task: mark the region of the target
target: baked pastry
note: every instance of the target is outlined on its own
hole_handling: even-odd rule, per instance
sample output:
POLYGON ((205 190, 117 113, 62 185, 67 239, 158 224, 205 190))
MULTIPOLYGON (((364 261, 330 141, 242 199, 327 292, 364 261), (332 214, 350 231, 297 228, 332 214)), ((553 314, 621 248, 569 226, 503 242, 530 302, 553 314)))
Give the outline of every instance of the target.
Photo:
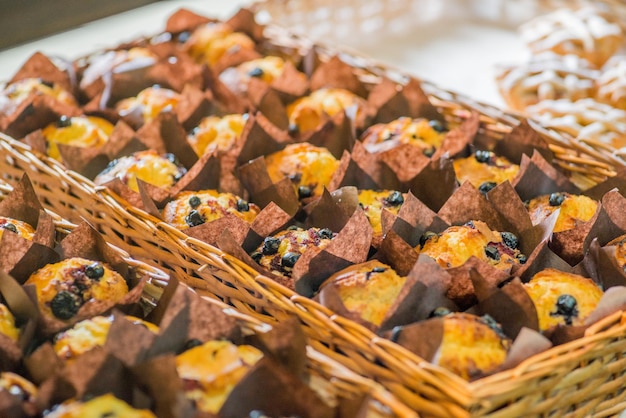
POLYGON ((258 206, 245 200, 231 193, 221 193, 215 190, 203 190, 198 192, 191 191, 179 193, 175 200, 169 202, 163 210, 163 217, 166 222, 182 230, 216 220, 228 214, 234 215, 250 224, 261 210, 258 206))
POLYGON ((575 55, 569 55, 561 56, 548 51, 531 57, 530 61, 521 65, 507 66, 500 68, 496 77, 500 93, 510 108, 521 111, 527 107, 544 100, 568 99, 572 101, 595 96, 595 80, 599 74, 588 61, 575 55))
POLYGON ((544 126, 565 132, 580 141, 599 142, 615 148, 621 148, 626 146, 626 112, 590 98, 578 100, 574 102, 566 99, 554 100, 545 100, 527 108, 525 112, 544 126))
POLYGON ((319 127, 323 119, 323 115, 333 116, 352 107, 356 107, 356 120, 362 112, 363 113, 366 103, 364 99, 345 89, 335 88, 325 88, 313 91, 310 95, 300 98, 287 106, 287 112, 289 119, 290 126, 289 127, 290 131, 303 133, 313 131, 319 127))
POLYGON ((528 211, 533 225, 537 225, 559 208, 560 212, 553 231, 560 232, 575 228, 579 224, 589 221, 593 216, 597 210, 598 202, 584 195, 575 195, 563 192, 547 195, 543 195, 530 200, 527 204, 528 211))
POLYGON ((622 43, 624 35, 620 26, 609 18, 608 13, 604 13, 596 7, 586 6, 575 10, 563 8, 531 20, 520 27, 520 32, 523 40, 533 53, 551 51, 560 55, 573 54, 586 59, 599 68, 615 53, 622 43))
POLYGON ((75 316, 83 305, 92 301, 103 301, 113 304, 119 301, 127 294, 129 289, 123 277, 118 273, 101 262, 75 257, 53 264, 49 264, 31 274, 25 284, 31 284, 35 286, 39 308, 43 314, 62 320, 69 320, 75 316))
POLYGON ((80 116, 72 117, 62 116, 59 120, 48 125, 41 131, 47 142, 47 153, 49 157, 60 161, 61 157, 58 146, 60 144, 84 148, 99 148, 107 142, 114 128, 110 122, 102 118, 93 116, 80 116))
POLYGON ((358 192, 358 200, 361 207, 369 222, 372 227, 374 235, 378 236, 382 234, 381 214, 383 209, 397 215, 404 201, 404 196, 400 191, 386 190, 369 190, 365 189, 358 192))
POLYGON ((446 369, 467 380, 495 371, 505 360, 512 343, 510 339, 504 335, 499 325, 490 317, 486 315, 481 317, 465 313, 451 313, 443 316, 443 336, 441 344, 432 362, 446 369))
POLYGON ((93 179, 95 184, 102 185, 117 178, 119 179, 133 191, 138 191, 137 179, 158 187, 168 188, 175 184, 186 172, 186 169, 179 164, 176 158, 173 154, 158 155, 155 151, 151 150, 136 152, 129 156, 124 157, 111 161, 107 167, 93 179))
POLYGON ((622 235, 614 239, 605 245, 608 246, 615 246, 615 257, 618 265, 622 270, 626 271, 626 235, 622 235))
POLYGON ((282 75, 284 70, 285 62, 282 58, 275 56, 267 56, 244 62, 235 67, 228 68, 221 72, 219 78, 230 90, 238 94, 246 94, 247 88, 250 79, 255 78, 259 79, 269 84, 282 75))
POLYGON ((214 153, 216 151, 227 151, 232 148, 236 141, 240 136, 248 119, 248 114, 234 114, 221 117, 215 116, 209 116, 202 119, 197 127, 196 126, 186 138, 198 156, 214 153))
POLYGON ((320 289, 330 285, 336 289, 343 303, 348 310, 359 315, 364 320, 378 326, 383 322, 387 313, 397 298, 406 281, 406 277, 400 275, 389 266, 376 260, 350 266, 332 275, 321 285, 320 289))
POLYGON ((320 196, 323 192, 324 187, 328 186, 333 176, 339 165, 339 162, 326 148, 314 146, 308 143, 298 143, 288 145, 282 150, 269 155, 265 157, 266 166, 271 180, 275 183, 287 177, 291 180, 300 198, 306 198, 314 196, 320 196))
POLYGON ((152 412, 146 409, 136 409, 124 402, 108 392, 108 394, 98 396, 83 402, 75 400, 66 402, 60 405, 50 413, 46 415, 46 418, 74 418, 93 417, 122 418, 157 418, 152 412))
POLYGON ((35 232, 34 228, 26 222, 11 218, 0 216, 0 238, 1 238, 5 230, 15 233, 28 240, 32 240, 35 232))
MULTIPOLYGON (((53 349, 61 359, 68 361, 98 346, 102 346, 105 344, 110 327, 114 319, 112 314, 107 316, 97 316, 78 322, 71 328, 56 334, 54 338, 53 349)), ((159 333, 159 328, 154 324, 132 316, 126 316, 125 318, 134 324, 143 326, 155 334, 159 333)))
POLYGON ((0 390, 3 390, 14 396, 23 402, 33 404, 35 403, 38 391, 35 385, 18 374, 10 372, 2 372, 0 375, 0 390))
POLYGON ((79 86, 84 89, 105 75, 114 71, 121 72, 127 70, 131 71, 138 68, 144 68, 156 63, 157 57, 151 50, 145 47, 133 47, 127 50, 123 49, 112 51, 108 51, 88 58, 87 66, 83 72, 79 86))
POLYGON ((506 181, 511 181, 516 177, 519 172, 519 165, 513 163, 503 156, 498 156, 491 151, 477 150, 474 154, 468 157, 453 160, 454 171, 458 181, 462 184, 468 180, 475 188, 479 189, 482 193, 486 193, 497 185, 506 181))
POLYGON ((556 325, 572 325, 576 326, 583 325, 585 320, 596 307, 603 294, 599 286, 592 280, 575 274, 567 273, 555 269, 547 268, 535 274, 529 282, 524 284, 525 289, 535 304, 538 316, 540 329, 544 331, 556 325))
POLYGON ((20 330, 16 326, 15 318, 6 305, 0 303, 0 334, 4 335, 12 340, 17 342, 19 338, 20 334, 20 330))
POLYGON ((186 50, 198 63, 205 63, 210 66, 215 64, 223 57, 228 54, 244 49, 251 50, 255 50, 255 42, 248 36, 241 32, 234 32, 228 25, 221 23, 209 23, 194 30, 184 44, 186 50))
POLYGON ((432 156, 441 145, 445 137, 447 130, 443 124, 437 120, 430 120, 422 118, 413 119, 406 117, 402 117, 385 124, 377 124, 370 127, 365 131, 361 137, 363 143, 368 152, 373 153, 383 152, 396 147, 402 144, 409 144, 422 150, 426 156, 432 156))
POLYGON ((596 81, 597 92, 596 97, 597 100, 623 110, 626 110, 626 56, 614 56, 606 63, 596 81))
POLYGON ((77 106, 76 100, 72 94, 61 87, 57 84, 47 82, 39 78, 26 78, 12 83, 6 86, 0 95, 0 113, 9 115, 15 111, 19 105, 25 101, 31 95, 44 95, 52 98, 61 103, 73 106, 77 106))
POLYGON ((186 351, 176 357, 176 363, 178 374, 186 384, 184 385, 186 397, 194 401, 198 409, 205 412, 217 413, 226 400, 231 391, 253 365, 264 356, 261 351, 249 345, 235 345, 228 341, 222 340, 220 341, 209 341, 186 351))
POLYGON ((129 118, 138 124, 146 123, 156 118, 161 112, 172 112, 181 100, 181 96, 173 90, 165 88, 156 85, 142 90, 136 96, 120 100, 114 107, 120 116, 129 118))
POLYGON ((509 232, 500 232, 492 230, 484 222, 475 220, 461 226, 452 226, 440 233, 427 232, 421 237, 420 242, 416 250, 435 259, 440 266, 446 268, 451 268, 460 266, 473 256, 500 269, 510 269, 513 265, 525 263, 527 257, 518 250, 519 240, 515 235, 509 232))
POLYGON ((337 234, 326 228, 313 228, 305 229, 297 227, 291 227, 272 236, 265 238, 263 243, 252 252, 251 256, 257 263, 266 268, 275 274, 286 277, 291 277, 291 273, 294 266, 302 254, 310 247, 316 247, 322 249, 329 245, 331 241, 337 234))

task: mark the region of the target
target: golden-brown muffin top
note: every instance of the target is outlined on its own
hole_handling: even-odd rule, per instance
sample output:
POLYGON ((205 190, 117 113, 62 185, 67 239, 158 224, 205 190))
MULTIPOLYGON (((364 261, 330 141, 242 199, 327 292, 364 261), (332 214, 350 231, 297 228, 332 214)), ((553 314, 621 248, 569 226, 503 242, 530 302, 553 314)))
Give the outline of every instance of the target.
POLYGON ((115 106, 115 108, 119 115, 123 117, 128 116, 139 119, 145 123, 155 119, 161 112, 172 112, 180 102, 181 96, 173 90, 155 85, 144 89, 135 96, 120 100, 115 106))
POLYGON ((622 235, 614 239, 607 244, 607 246, 615 245, 615 256, 618 266, 623 270, 626 266, 626 235, 622 235))
POLYGON ((308 143, 297 143, 288 145, 282 150, 269 155, 265 157, 266 166, 271 180, 275 183, 287 177, 291 180, 300 198, 305 198, 315 196, 321 196, 324 188, 328 186, 335 172, 339 166, 339 162, 326 148, 314 146, 308 143))
POLYGON ((235 67, 225 69, 220 75, 220 80, 231 90, 239 94, 246 92, 248 83, 252 78, 256 78, 270 84, 282 75, 285 67, 285 60, 279 57, 273 56, 267 56, 260 58, 244 62, 235 67))
POLYGON ((375 235, 382 233, 381 216, 383 208, 394 214, 398 214, 401 207, 404 202, 404 196, 400 191, 386 190, 372 190, 364 189, 358 191, 358 201, 368 219, 375 235))
POLYGON ((157 418, 152 412, 146 409, 136 409, 116 397, 112 394, 108 393, 109 394, 101 395, 84 402, 74 400, 65 402, 51 412, 51 413, 45 416, 48 418, 72 418, 95 417, 120 418, 157 418))
POLYGON ((577 275, 549 268, 541 271, 533 276, 531 280, 524 285, 526 290, 533 301, 537 310, 540 329, 546 330, 559 324, 566 325, 583 325, 585 320, 596 307, 603 294, 603 292, 593 280, 577 275))
POLYGON ((179 377, 189 383, 185 385, 185 396, 194 401, 199 410, 206 412, 217 413, 232 390, 254 364, 258 362, 263 356, 261 351, 250 345, 235 345, 228 341, 223 340, 219 341, 209 341, 186 351, 176 357, 176 365, 179 377))
POLYGON ((234 32, 228 25, 220 23, 209 23, 194 30, 184 44, 187 51, 197 62, 213 65, 228 53, 243 49, 254 50, 255 44, 251 38, 242 32, 234 32))
MULTIPOLYGON (((103 346, 106 341, 110 327, 114 319, 112 314, 107 316, 97 316, 78 322, 71 328, 61 332, 55 335, 54 340, 53 349, 60 358, 67 361, 75 359, 78 356, 98 346, 103 346)), ((134 316, 126 316, 126 319, 134 324, 141 325, 156 334, 159 332, 159 327, 134 316)))
POLYGON ((37 387, 32 383, 16 373, 8 372, 2 372, 0 375, 0 389, 7 391, 12 395, 17 397, 24 402, 34 402, 38 392, 37 387))
POLYGON ((60 161, 61 157, 58 147, 59 144, 67 145, 84 148, 98 148, 104 145, 108 140, 114 128, 110 122, 102 118, 93 116, 81 116, 69 117, 63 116, 57 121, 49 124, 41 131, 48 144, 47 152, 50 157, 60 161))
POLYGON ((334 274, 324 282, 321 287, 332 286, 337 290, 345 307, 350 311, 359 314, 361 318, 375 325, 381 325, 387 313, 397 298, 406 281, 406 277, 398 275, 396 271, 389 266, 376 260, 372 260, 364 263, 353 265, 334 274))
POLYGON ((186 173, 186 169, 180 165, 173 154, 158 155, 155 151, 151 150, 136 152, 129 156, 122 157, 118 159, 111 161, 107 167, 94 179, 94 183, 101 185, 118 178, 133 191, 138 191, 137 179, 156 186, 164 188, 168 188, 172 186, 186 173))
POLYGON ((28 240, 32 240, 35 232, 34 228, 26 222, 19 220, 2 216, 0 216, 0 239, 5 231, 15 233, 28 240))
POLYGON ((319 127, 322 120, 322 116, 325 114, 331 117, 348 108, 355 106, 357 115, 362 112, 366 104, 366 100, 345 89, 335 88, 324 88, 313 91, 310 95, 300 98, 287 106, 287 112, 290 124, 290 129, 301 132, 308 132, 313 131, 319 127))
POLYGON ((39 78, 26 78, 17 81, 6 86, 0 95, 0 111, 6 114, 10 114, 25 100, 32 94, 43 95, 49 96, 62 103, 73 106, 77 106, 77 102, 73 95, 61 87, 57 84, 47 82, 39 78))
POLYGON ((446 130, 443 124, 436 120, 429 120, 422 118, 413 119, 406 117, 402 117, 385 124, 377 124, 370 127, 364 132, 361 138, 366 149, 371 153, 382 152, 396 147, 402 144, 409 144, 422 150, 426 156, 432 156, 436 150, 441 146, 446 134, 446 130))
POLYGON ((467 380, 480 375, 488 373, 498 368, 505 360, 512 341, 504 336, 495 321, 464 313, 454 313, 444 316, 444 330, 442 343, 433 362, 467 380))
POLYGON ((31 284, 35 286, 40 310, 43 314, 62 320, 69 320, 77 314, 81 306, 91 301, 105 301, 113 303, 121 300, 128 292, 128 287, 124 278, 102 262, 73 257, 54 264, 49 264, 31 274, 25 284, 31 284))
POLYGON ((593 217, 597 209, 598 202, 584 195, 575 195, 563 192, 561 193, 553 193, 549 195, 543 195, 533 199, 528 202, 527 206, 532 223, 536 225, 540 223, 558 209, 560 210, 553 232, 560 232, 572 229, 582 223, 587 222, 593 217))
POLYGON ((272 236, 266 237, 264 242, 250 255, 255 261, 275 274, 286 277, 290 277, 293 267, 304 252, 311 247, 325 248, 337 234, 326 228, 313 228, 305 229, 297 227, 291 227, 272 236))
POLYGON ((488 225, 481 221, 473 220, 462 226, 451 226, 439 234, 427 232, 423 235, 416 250, 435 259, 439 265, 445 268, 451 268, 460 266, 473 256, 500 269, 510 269, 513 265, 525 263, 526 257, 518 250, 519 243, 518 238, 510 232, 500 232, 490 229, 488 225))
POLYGON ((214 153, 216 151, 227 151, 232 148, 236 141, 241 135, 248 118, 248 114, 234 114, 221 117, 217 116, 209 116, 202 119, 198 125, 186 138, 198 156, 214 153))
POLYGON ((234 215, 250 224, 261 210, 258 206, 243 199, 231 193, 225 192, 221 193, 216 190, 203 190, 201 191, 195 191, 183 192, 178 195, 175 200, 168 203, 163 210, 163 216, 166 222, 181 230, 216 220, 230 214, 234 215))
POLYGON ((20 330, 16 326, 15 318, 6 305, 0 303, 0 333, 6 336, 12 340, 17 342, 19 338, 20 334, 20 330))
POLYGON ((511 162, 504 157, 495 155, 494 152, 479 150, 472 155, 468 157, 453 160, 453 164, 456 176, 461 185, 467 180, 476 188, 485 193, 497 185, 506 181, 511 181, 516 177, 519 172, 519 166, 511 162))

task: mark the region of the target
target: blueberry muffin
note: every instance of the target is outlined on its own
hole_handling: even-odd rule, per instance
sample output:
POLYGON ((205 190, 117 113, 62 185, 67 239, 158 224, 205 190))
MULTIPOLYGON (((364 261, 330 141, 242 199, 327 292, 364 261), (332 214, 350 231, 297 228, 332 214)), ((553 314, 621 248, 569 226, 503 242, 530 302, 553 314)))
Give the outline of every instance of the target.
POLYGON ((495 155, 492 151, 477 150, 472 156, 456 159, 453 162, 456 177, 460 184, 468 181, 476 188, 485 193, 492 189, 497 185, 506 181, 511 181, 519 174, 519 165, 513 163, 504 157, 495 155))
POLYGON ((291 180, 297 193, 300 198, 306 198, 314 196, 321 196, 324 188, 328 186, 335 172, 339 166, 339 162, 326 148, 314 146, 308 143, 289 144, 282 150, 269 155, 265 157, 266 166, 271 180, 275 183, 287 177, 291 180))
POLYGON ((230 214, 238 217, 246 222, 251 223, 260 211, 258 206, 243 199, 231 193, 221 193, 215 190, 203 190, 195 192, 182 192, 172 201, 167 204, 163 211, 164 220, 177 228, 182 230, 216 220, 230 214))
POLYGON ((107 167, 99 174, 94 178, 94 183, 100 185, 106 184, 116 178, 119 179, 132 190, 136 192, 138 191, 137 179, 161 188, 168 188, 172 186, 186 173, 186 169, 180 165, 173 154, 158 155, 155 151, 149 150, 136 152, 129 156, 124 157, 111 161, 107 167))
POLYGON ((527 205, 532 224, 536 225, 540 223, 558 209, 560 210, 553 232, 560 232, 572 229, 582 223, 587 222, 593 217, 597 209, 598 202, 584 195, 575 195, 563 192, 547 195, 543 195, 530 200, 527 205))
POLYGON ((402 144, 409 144, 420 149, 427 156, 431 157, 441 145, 445 137, 447 130, 443 124, 437 120, 428 120, 423 118, 413 119, 406 117, 402 117, 385 124, 377 124, 370 127, 363 133, 361 139, 366 149, 371 153, 376 153, 386 151, 394 148, 402 144))
POLYGON ((337 234, 326 228, 321 229, 317 228, 313 228, 305 229, 297 227, 291 227, 272 236, 265 238, 262 244, 251 253, 251 257, 259 264, 275 274, 285 277, 290 277, 294 266, 300 257, 308 248, 315 247, 323 249, 329 245, 331 241, 337 234))
POLYGON ((193 400, 199 410, 204 412, 217 413, 224 403, 232 390, 243 377, 263 356, 262 352, 249 345, 235 345, 228 341, 222 340, 220 341, 210 341, 189 349, 176 357, 176 363, 178 374, 185 383, 184 387, 186 398, 193 400))
POLYGON ((122 300, 129 290, 126 282, 122 276, 101 262, 76 257, 63 260, 59 263, 49 264, 33 273, 24 284, 35 286, 40 311, 46 316, 56 318, 64 321, 73 319, 83 305, 93 301, 107 302, 112 305, 122 300))
POLYGON ((72 418, 93 417, 122 418, 157 418, 151 411, 144 409, 136 409, 109 393, 95 397, 85 401, 68 401, 60 405, 50 413, 46 415, 46 418, 72 418))
POLYGON ((195 127, 187 137, 187 139, 198 156, 206 154, 211 154, 217 151, 226 151, 230 150, 241 135, 248 118, 248 114, 234 114, 221 117, 215 116, 209 116, 202 119, 196 128, 195 127))
POLYGON ((364 189, 358 191, 358 200, 360 205, 368 219, 369 222, 372 227, 375 236, 379 236, 382 235, 381 213, 383 209, 397 215, 404 201, 404 196, 400 191, 386 190, 370 190, 364 189))
POLYGON ((258 79, 270 84, 282 75, 285 67, 285 62, 282 58, 274 56, 267 56, 265 57, 247 61, 235 67, 227 68, 220 74, 219 78, 229 89, 238 94, 246 94, 248 84, 252 78, 258 79))
POLYGON ((173 90, 154 85, 139 92, 136 96, 127 98, 119 101, 114 107, 120 116, 129 118, 139 125, 146 123, 154 119, 162 112, 172 112, 181 101, 181 96, 173 90))
POLYGON ((209 23, 194 30, 184 44, 186 50, 198 63, 205 63, 210 66, 216 64, 222 57, 240 50, 255 50, 255 43, 251 38, 242 32, 234 32, 228 25, 220 23, 209 23))
POLYGON ((100 148, 107 142, 114 128, 110 122, 102 118, 93 116, 80 116, 70 117, 62 116, 59 120, 48 125, 41 131, 47 142, 47 153, 49 157, 60 161, 61 157, 58 146, 60 144, 84 148, 100 148))
POLYGON ((518 250, 519 240, 515 235, 509 232, 500 232, 492 230, 483 221, 471 221, 461 226, 452 226, 440 233, 427 232, 420 238, 420 243, 416 249, 421 253, 429 256, 436 260, 439 265, 444 268, 451 268, 460 266, 473 256, 497 268, 506 270, 516 265, 525 263, 527 257, 518 250))
POLYGON ((564 272, 549 268, 541 271, 533 276, 531 280, 524 285, 527 292, 535 304, 538 316, 540 329, 544 331, 557 325, 572 325, 576 326, 583 325, 585 320, 596 307, 603 294, 602 290, 593 280, 577 275, 564 272))
POLYGON ((11 218, 0 216, 0 239, 5 231, 8 231, 17 234, 23 238, 31 241, 35 233, 34 228, 26 222, 11 218))
POLYGON ((57 84, 47 82, 39 78, 27 78, 8 84, 0 94, 0 112, 8 116, 15 111, 19 105, 25 101, 31 94, 50 97, 61 103, 73 106, 77 106, 76 100, 72 94, 57 84))
POLYGON ((325 281, 320 288, 331 286, 336 289, 344 305, 349 311, 357 314, 364 320, 378 326, 381 325, 387 313, 397 298, 406 281, 406 277, 401 276, 389 266, 376 260, 372 260, 364 263, 353 265, 334 274, 325 281))

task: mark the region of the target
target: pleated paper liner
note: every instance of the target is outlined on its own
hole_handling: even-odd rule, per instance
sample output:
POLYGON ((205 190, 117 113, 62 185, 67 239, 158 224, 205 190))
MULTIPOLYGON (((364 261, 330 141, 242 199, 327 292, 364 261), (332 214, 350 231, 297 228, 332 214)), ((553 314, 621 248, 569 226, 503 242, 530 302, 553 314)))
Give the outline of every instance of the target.
MULTIPOLYGON (((356 409, 365 408, 360 413, 365 413, 369 416, 392 416, 405 417, 416 416, 414 412, 409 409, 376 382, 362 377, 351 371, 343 365, 319 352, 311 346, 306 346, 306 373, 311 376, 310 380, 321 392, 334 398, 351 399, 355 402, 348 416, 355 413, 356 409)), ((147 312, 157 305, 170 281, 170 276, 162 270, 130 257, 128 253, 113 246, 109 246, 110 250, 122 259, 134 272, 137 277, 148 277, 148 281, 143 288, 142 303, 147 312)), ((204 296, 203 298, 208 304, 216 307, 237 322, 246 336, 259 336, 270 331, 272 327, 258 319, 238 311, 232 307, 216 299, 204 296)), ((46 214, 52 218, 58 237, 65 237, 77 230, 77 226, 69 222, 49 210, 46 214)), ((14 189, 9 185, 0 181, 0 201, 4 200, 14 189)), ((193 290, 183 283, 178 283, 185 291, 194 293, 193 290)))

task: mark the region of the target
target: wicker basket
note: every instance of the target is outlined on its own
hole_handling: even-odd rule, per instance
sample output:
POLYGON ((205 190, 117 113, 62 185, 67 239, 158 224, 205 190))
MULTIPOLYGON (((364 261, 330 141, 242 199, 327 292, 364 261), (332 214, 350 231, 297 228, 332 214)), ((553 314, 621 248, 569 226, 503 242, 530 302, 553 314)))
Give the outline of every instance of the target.
MULTIPOLYGON (((316 376, 322 390, 326 393, 333 396, 340 395, 347 398, 369 396, 368 411, 374 416, 381 416, 390 415, 400 417, 416 417, 415 412, 409 409, 379 384, 356 374, 340 363, 324 355, 309 345, 307 349, 307 370, 310 375, 316 376)), ((157 303, 169 281, 170 275, 161 269, 155 267, 131 257, 128 253, 110 244, 110 247, 122 257, 127 264, 135 270, 138 277, 148 277, 142 297, 142 302, 149 308, 157 303)), ((238 311, 232 307, 215 298, 204 296, 204 300, 220 308, 228 315, 236 319, 242 328, 245 335, 250 335, 268 332, 272 326, 256 318, 238 311)), ((47 213, 52 216, 57 232, 64 236, 70 233, 77 227, 72 223, 65 220, 57 214, 48 209, 47 213)), ((10 185, 0 181, 0 202, 13 190, 10 185)), ((178 285, 186 286, 183 282, 178 285)), ((128 247, 131 252, 134 248, 128 247)), ((193 288, 188 288, 191 293, 193 288)))
MULTIPOLYGON (((105 188, 95 186, 91 181, 66 169, 56 161, 35 153, 21 143, 0 134, 0 171, 11 183, 19 180, 24 172, 28 173, 44 206, 70 219, 86 218, 113 244, 144 260, 155 261, 202 295, 222 300, 244 314, 270 324, 296 314, 304 324, 313 350, 363 376, 373 378, 411 408, 426 416, 441 417, 547 415, 565 416, 612 415, 626 408, 626 393, 621 388, 626 378, 626 369, 623 359, 626 355, 626 314, 617 314, 590 329, 585 337, 529 359, 517 368, 469 384, 439 367, 434 366, 388 340, 376 337, 372 332, 287 289, 260 275, 245 264, 213 247, 194 239, 127 203, 105 188)), ((480 112, 482 134, 499 140, 519 122, 519 117, 426 83, 430 98, 449 120, 457 120, 470 110, 480 112)), ((581 183, 590 184, 613 174, 620 161, 607 161, 589 150, 580 148, 567 137, 553 131, 543 130, 560 165, 581 183)), ((364 77, 374 82, 381 74, 403 83, 405 75, 369 59, 354 55, 345 55, 364 77)), ((307 45, 309 41, 273 26, 269 32, 276 44, 307 45)), ((389 406, 399 414, 405 413, 401 405, 389 402, 389 406)), ((334 55, 334 49, 319 47, 321 55, 334 55)), ((366 386, 372 386, 370 379, 356 380, 366 386)), ((336 372, 329 366, 328 376, 336 372)))

